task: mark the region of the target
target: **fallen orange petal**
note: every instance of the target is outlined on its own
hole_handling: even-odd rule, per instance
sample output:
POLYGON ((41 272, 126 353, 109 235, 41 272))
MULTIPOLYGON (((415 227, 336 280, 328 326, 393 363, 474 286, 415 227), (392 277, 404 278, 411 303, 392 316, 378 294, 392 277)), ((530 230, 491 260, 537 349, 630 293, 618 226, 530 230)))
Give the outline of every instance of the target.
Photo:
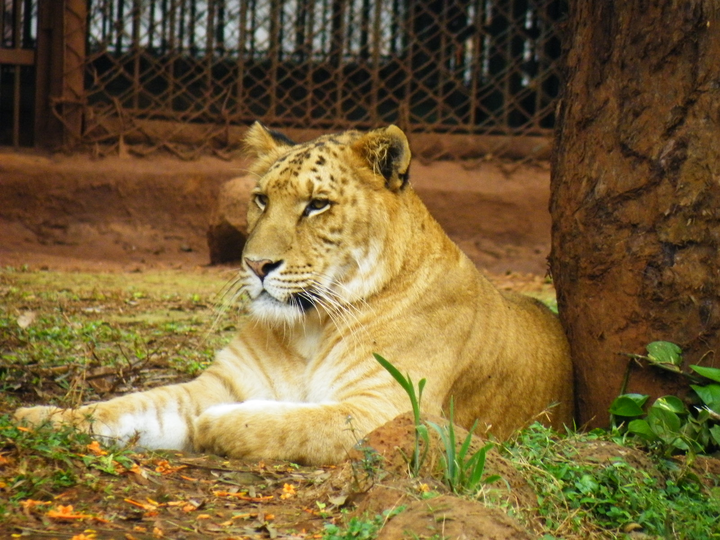
POLYGON ((274 499, 274 496, 266 496, 250 497, 246 495, 246 492, 241 492, 235 493, 224 491, 214 491, 213 494, 218 497, 232 497, 252 502, 260 502, 274 499))
POLYGON ((164 475, 171 474, 187 467, 186 465, 182 465, 174 466, 170 464, 167 460, 161 460, 157 462, 156 461, 157 465, 155 471, 159 473, 164 475))
POLYGON ((62 506, 64 505, 58 505, 56 509, 52 509, 47 512, 47 516, 54 519, 80 519, 78 520, 87 519, 92 519, 94 516, 86 514, 75 513, 72 505, 62 506))
POLYGON ((91 443, 87 445, 87 450, 93 454, 97 456, 102 456, 107 455, 107 451, 103 450, 98 441, 92 441, 91 443))
POLYGON ((123 500, 128 503, 141 508, 145 510, 153 510, 157 507, 156 506, 151 504, 139 502, 132 499, 126 498, 123 500))
POLYGON ((43 501, 28 499, 20 501, 20 505, 25 509, 31 509, 37 506, 44 505, 48 505, 52 503, 48 501, 43 501))
POLYGON ((73 540, 92 540, 96 538, 96 536, 94 533, 90 533, 87 535, 83 533, 79 533, 81 534, 75 535, 70 539, 73 540))
POLYGON ((286 483, 283 487, 283 494, 281 495, 281 499, 288 499, 292 497, 296 494, 296 491, 294 486, 286 483))
POLYGON ((198 482, 199 480, 195 478, 190 477, 183 475, 179 475, 182 479, 193 482, 198 482))

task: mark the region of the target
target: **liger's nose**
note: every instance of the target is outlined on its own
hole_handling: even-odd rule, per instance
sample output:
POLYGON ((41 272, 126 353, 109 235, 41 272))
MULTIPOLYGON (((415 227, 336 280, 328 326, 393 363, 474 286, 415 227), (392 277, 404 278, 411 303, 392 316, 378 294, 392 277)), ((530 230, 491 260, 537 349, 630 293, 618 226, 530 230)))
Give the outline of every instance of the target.
POLYGON ((245 258, 245 262, 252 271, 262 280, 272 271, 277 268, 282 264, 283 260, 277 261, 272 261, 268 259, 255 260, 247 258, 245 258))

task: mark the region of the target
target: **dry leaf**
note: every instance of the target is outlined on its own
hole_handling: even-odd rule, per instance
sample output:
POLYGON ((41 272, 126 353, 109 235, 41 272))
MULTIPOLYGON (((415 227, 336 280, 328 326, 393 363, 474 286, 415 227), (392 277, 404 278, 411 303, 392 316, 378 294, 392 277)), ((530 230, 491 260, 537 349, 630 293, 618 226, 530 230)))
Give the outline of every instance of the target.
POLYGON ((56 509, 52 509, 47 512, 47 516, 53 519, 64 520, 75 520, 92 519, 95 517, 87 514, 75 513, 72 505, 58 505, 56 509))
POLYGON ((37 316, 36 312, 30 311, 25 311, 20 314, 17 319, 17 323, 20 328, 25 329, 29 327, 35 321, 37 316))
POLYGON ((107 455, 107 451, 103 450, 98 441, 93 441, 93 442, 87 445, 87 450, 91 453, 97 456, 102 456, 107 455))

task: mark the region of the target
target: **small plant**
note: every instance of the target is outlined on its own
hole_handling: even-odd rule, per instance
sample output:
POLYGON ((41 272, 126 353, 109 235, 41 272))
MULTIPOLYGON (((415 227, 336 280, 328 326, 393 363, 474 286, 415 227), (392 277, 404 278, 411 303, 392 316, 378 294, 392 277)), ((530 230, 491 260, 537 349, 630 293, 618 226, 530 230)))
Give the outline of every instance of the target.
MULTIPOLYGON (((451 397, 450 406, 449 422, 442 427, 432 422, 427 422, 439 435, 444 447, 444 452, 442 456, 443 472, 443 482, 456 493, 472 493, 482 484, 487 484, 498 480, 499 476, 495 475, 483 478, 486 456, 487 452, 493 447, 492 443, 486 444, 483 448, 471 453, 471 445, 474 431, 477 425, 477 419, 458 450, 454 422, 454 401, 451 397)), ((415 438, 412 458, 410 461, 411 475, 417 477, 429 449, 429 435, 427 427, 422 421, 420 413, 420 406, 422 394, 426 380, 422 378, 419 382, 417 394, 409 375, 403 376, 395 366, 378 354, 374 354, 376 359, 406 391, 410 399, 413 412, 415 428, 415 438)))
POLYGON ((429 449, 429 434, 426 426, 422 423, 420 411, 420 406, 422 395, 426 382, 424 378, 419 381, 417 394, 414 385, 409 375, 403 376, 396 367, 380 355, 373 353, 375 358, 393 377, 402 387, 408 395, 410 400, 413 413, 415 430, 415 436, 413 454, 409 462, 411 475, 414 477, 418 476, 429 449))
POLYGON ((377 478, 381 478, 383 474, 382 466, 384 459, 376 450, 366 444, 366 440, 358 437, 352 422, 352 417, 348 417, 347 422, 348 426, 356 441, 354 448, 362 454, 362 458, 350 460, 353 477, 353 486, 356 491, 364 491, 368 481, 371 485, 377 478))
POLYGON ((444 446, 444 453, 441 458, 444 468, 444 482, 456 493, 474 493, 481 484, 488 484, 501 479, 497 474, 483 478, 486 456, 487 452, 493 447, 493 443, 487 443, 480 449, 469 455, 474 431, 477 425, 477 419, 469 431, 459 450, 457 450, 454 422, 454 401, 451 397, 449 421, 444 427, 432 422, 427 423, 439 434, 444 446))
POLYGON ((646 360, 652 366, 673 372, 684 376, 695 384, 689 384, 693 391, 687 403, 675 396, 664 396, 659 398, 645 411, 648 396, 640 394, 622 394, 613 401, 609 410, 613 427, 622 434, 629 434, 638 438, 667 456, 679 451, 693 454, 710 451, 720 448, 720 383, 720 369, 693 365, 689 366, 693 373, 682 373, 682 350, 675 343, 656 341, 647 345, 647 355, 630 355, 634 360, 641 359, 646 360))

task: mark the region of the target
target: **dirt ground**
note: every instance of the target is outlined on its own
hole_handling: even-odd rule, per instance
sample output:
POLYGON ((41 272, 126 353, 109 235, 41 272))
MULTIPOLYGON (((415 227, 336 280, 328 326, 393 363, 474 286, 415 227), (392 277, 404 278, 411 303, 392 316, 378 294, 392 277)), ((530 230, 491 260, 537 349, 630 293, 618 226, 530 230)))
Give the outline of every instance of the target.
MULTIPOLYGON (((0 450, 0 497, 17 495, 17 475, 33 468, 71 472, 84 480, 68 490, 39 490, 21 501, 22 511, 6 517, 7 530, 31 538, 321 538, 329 525, 350 526, 352 517, 377 516, 402 505, 408 508, 397 520, 384 517, 382 538, 400 538, 410 530, 418 538, 531 538, 526 528, 500 510, 487 508, 481 503, 456 499, 440 486, 410 479, 405 470, 384 471, 382 481, 366 470, 358 481, 358 465, 368 465, 361 457, 338 468, 304 468, 282 463, 244 463, 206 456, 131 454, 122 459, 86 442, 64 442, 66 454, 47 456, 22 438, 31 436, 17 431, 0 450)), ((189 163, 167 158, 133 159, 54 156, 0 151, 0 293, 8 295, 23 287, 23 274, 2 274, 2 268, 45 275, 43 287, 26 292, 11 317, 49 309, 42 299, 46 292, 75 272, 82 282, 86 274, 169 275, 219 280, 230 268, 210 268, 206 235, 222 184, 243 173, 243 163, 206 159, 189 163)), ((552 297, 552 288, 544 277, 550 241, 550 219, 547 209, 549 173, 543 166, 504 168, 496 163, 414 163, 410 181, 454 241, 500 286, 552 297)), ((67 316, 154 308, 137 294, 129 300, 118 293, 116 307, 111 293, 84 292, 81 284, 63 285, 78 301, 60 306, 67 316)), ((17 372, 17 385, 36 389, 20 398, 26 403, 62 399, 61 384, 37 391, 35 376, 47 381, 67 379, 34 366, 17 372)), ((409 444, 408 423, 386 429, 376 442, 376 449, 397 463, 396 447, 409 444)), ((141 389, 160 377, 165 384, 185 378, 164 364, 142 364, 143 373, 153 371, 147 379, 133 379, 132 388, 141 389)), ((506 489, 497 497, 532 500, 533 494, 519 483, 510 496, 506 489)), ((170 310, 195 315, 199 303, 175 300, 170 310)), ((514 474, 496 457, 489 472, 500 470, 507 479, 514 474)), ((70 366, 73 376, 83 385, 88 369, 70 366)), ((88 376, 98 373, 107 379, 104 366, 94 365, 88 376)), ((102 397, 106 389, 93 383, 92 390, 102 397)))
MULTIPOLYGON (((226 181, 243 174, 244 163, 208 158, 191 163, 165 157, 147 158, 107 158, 95 160, 85 156, 56 156, 0 151, 0 264, 41 266, 53 269, 99 269, 186 268, 209 264, 206 235, 220 188, 226 181)), ((425 164, 415 161, 411 171, 411 182, 438 221, 475 263, 493 274, 514 273, 544 275, 550 243, 550 217, 547 209, 549 194, 549 172, 545 166, 510 166, 481 162, 440 162, 425 164)))

